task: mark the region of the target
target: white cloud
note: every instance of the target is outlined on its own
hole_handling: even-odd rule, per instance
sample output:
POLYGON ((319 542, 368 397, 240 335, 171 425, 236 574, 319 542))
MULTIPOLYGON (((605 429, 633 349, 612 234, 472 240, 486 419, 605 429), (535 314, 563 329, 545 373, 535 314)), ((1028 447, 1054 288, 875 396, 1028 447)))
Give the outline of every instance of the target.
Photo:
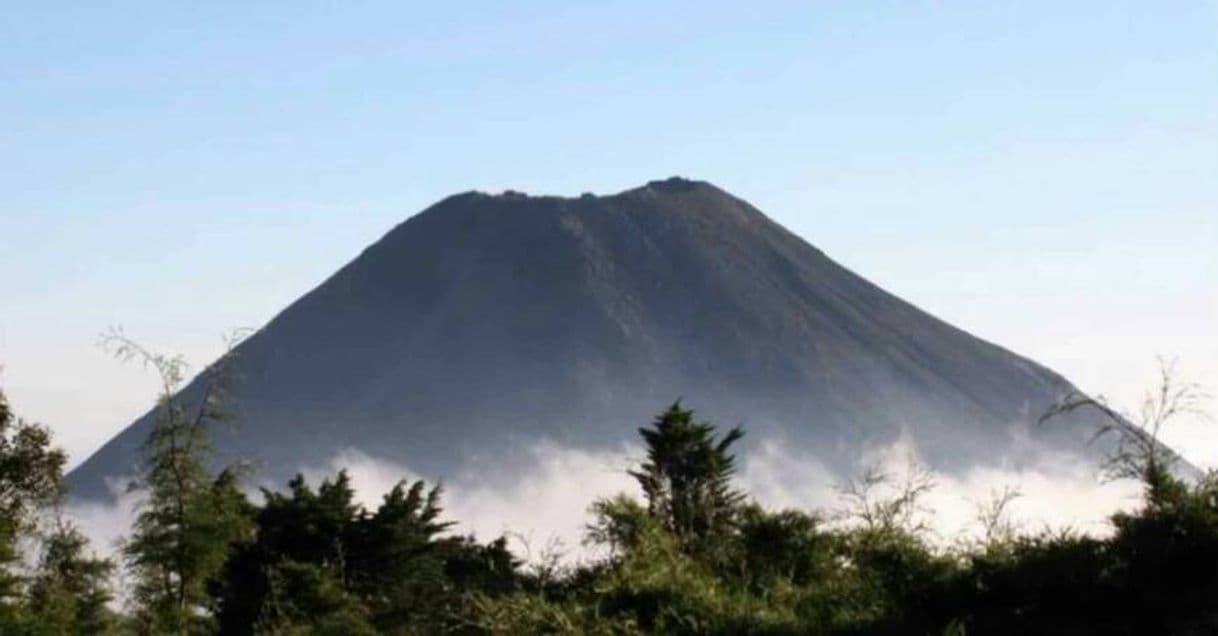
MULTIPOLYGON (((559 547, 570 556, 587 554, 581 545, 589 505, 597 498, 624 492, 639 494, 638 486, 625 472, 637 459, 640 451, 625 446, 612 450, 591 451, 559 446, 550 442, 542 442, 520 452, 511 464, 471 460, 455 478, 445 484, 442 502, 448 518, 458 521, 455 532, 473 534, 483 542, 507 533, 517 550, 538 558, 547 547, 559 547)), ((386 492, 402 479, 415 480, 420 476, 407 466, 354 449, 346 449, 336 454, 324 467, 302 466, 303 475, 314 484, 346 467, 360 503, 371 508, 376 506, 386 492)))
MULTIPOLYGON (((483 542, 508 533, 518 554, 536 559, 548 547, 560 546, 567 559, 580 559, 593 554, 581 544, 589 506, 595 499, 623 492, 639 497, 639 487, 625 471, 640 462, 642 449, 630 445, 608 450, 585 450, 545 442, 520 450, 512 463, 469 461, 454 479, 444 484, 445 517, 459 522, 454 531, 473 534, 483 542)), ((1131 482, 1102 483, 1096 465, 1069 454, 1042 454, 1034 465, 1012 467, 1001 464, 977 466, 958 474, 932 472, 935 487, 925 498, 934 537, 945 543, 977 534, 976 508, 1005 487, 1023 493, 1008 509, 1014 522, 1023 530, 1069 527, 1100 536, 1110 530, 1106 518, 1116 510, 1136 505, 1139 486, 1131 482)), ((737 485, 766 507, 803 509, 831 514, 843 507, 839 486, 855 475, 837 474, 816 458, 813 449, 802 450, 777 439, 762 439, 743 458, 737 485)), ((344 449, 322 466, 302 466, 302 471, 312 485, 346 467, 361 504, 372 509, 395 483, 420 478, 409 466, 356 449, 344 449)), ((97 550, 113 555, 117 540, 129 532, 141 494, 123 492, 114 481, 116 500, 111 503, 76 503, 67 511, 91 537, 97 550)), ((857 474, 871 464, 896 477, 906 474, 911 462, 919 462, 917 448, 906 438, 868 451, 858 459, 857 474)))
MULTIPOLYGON (((526 541, 534 556, 547 545, 558 540, 572 558, 589 554, 581 545, 588 507, 597 498, 623 492, 639 496, 638 485, 625 473, 642 455, 641 448, 625 446, 609 451, 588 451, 544 442, 522 451, 514 465, 473 461, 453 480, 445 484, 444 504, 448 518, 458 520, 457 532, 471 532, 484 541, 505 533, 526 541)), ((1140 486, 1133 482, 1102 482, 1095 464, 1072 454, 1044 454, 1031 466, 977 466, 960 473, 931 472, 935 487, 925 498, 934 535, 945 543, 978 533, 977 508, 1005 487, 1022 493, 1008 508, 1013 522, 1024 530, 1067 527, 1099 536, 1109 531, 1108 515, 1136 504, 1140 486)), ((775 438, 758 441, 743 462, 737 484, 765 507, 837 512, 843 505, 838 487, 854 475, 834 473, 809 450, 803 451, 775 438)), ((337 454, 325 467, 308 467, 303 471, 313 483, 345 466, 351 475, 360 502, 371 507, 400 479, 418 479, 417 473, 404 465, 350 448, 337 454)), ((919 463, 917 448, 906 438, 890 445, 869 450, 857 461, 858 473, 871 464, 898 478, 906 473, 911 462, 919 463)))
MULTIPOLYGON (((978 508, 1004 489, 1011 489, 1022 494, 1008 508, 1012 521, 1023 530, 1037 530, 1044 527, 1065 528, 1101 535, 1108 531, 1107 516, 1136 504, 1140 486, 1131 482, 1103 482, 1094 463, 1071 454, 1041 453, 1034 465, 1008 466, 1000 459, 992 465, 976 466, 959 473, 929 472, 935 486, 922 501, 932 513, 927 519, 935 536, 944 542, 977 534, 979 527, 976 521, 978 508)), ((796 508, 838 513, 844 504, 839 487, 871 466, 898 481, 909 474, 911 466, 921 464, 916 446, 905 437, 892 444, 868 450, 858 459, 855 475, 835 474, 810 455, 773 440, 765 440, 754 450, 741 475, 741 485, 764 505, 777 508, 796 508)))
POLYGON ((71 501, 65 510, 65 516, 80 527, 87 535, 91 542, 91 547, 101 555, 114 558, 118 557, 119 545, 122 539, 130 533, 132 525, 138 513, 138 508, 145 495, 142 491, 128 491, 129 478, 115 478, 107 480, 107 485, 113 499, 106 501, 71 501))

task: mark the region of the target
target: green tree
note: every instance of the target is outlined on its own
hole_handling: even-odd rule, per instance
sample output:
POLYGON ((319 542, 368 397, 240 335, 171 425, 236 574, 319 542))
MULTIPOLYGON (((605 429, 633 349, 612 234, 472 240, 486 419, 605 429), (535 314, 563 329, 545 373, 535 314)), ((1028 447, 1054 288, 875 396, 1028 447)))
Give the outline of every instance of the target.
POLYGON ((372 624, 366 607, 346 588, 333 570, 321 565, 285 560, 265 568, 266 595, 262 598, 257 617, 252 625, 240 627, 235 631, 230 628, 221 629, 222 633, 250 633, 280 636, 296 635, 371 636, 378 633, 372 624))
POLYGON ((758 591, 765 589, 780 581, 799 586, 807 585, 828 575, 833 566, 830 535, 820 531, 818 517, 795 510, 768 512, 755 503, 742 507, 734 549, 737 555, 733 574, 737 575, 751 590, 758 591))
POLYGON ((734 428, 717 441, 713 424, 695 421, 693 411, 682 408, 679 402, 672 405, 655 419, 651 428, 638 429, 647 446, 647 459, 638 470, 630 472, 643 489, 650 513, 688 550, 701 546, 730 528, 744 499, 743 495, 732 488, 731 481, 735 471, 735 458, 727 450, 744 435, 740 428, 734 428))
POLYGON ((593 517, 593 522, 586 526, 585 544, 608 547, 610 557, 614 558, 626 553, 637 546, 643 534, 657 524, 656 520, 647 509, 635 499, 625 494, 619 494, 614 497, 599 499, 590 506, 589 511, 593 517))
POLYGON ((200 375, 200 390, 196 404, 188 404, 180 390, 186 364, 180 359, 152 353, 115 331, 106 340, 119 358, 139 360, 157 373, 161 386, 154 422, 143 448, 144 466, 131 488, 144 494, 144 501, 123 552, 134 581, 132 592, 140 632, 162 634, 206 633, 211 627, 207 585, 221 570, 231 544, 247 535, 248 504, 238 488, 238 470, 230 467, 213 478, 210 468, 210 427, 226 419, 225 405, 229 397, 235 339, 229 342, 229 351, 200 375))
POLYGON ((250 543, 234 546, 230 552, 218 582, 211 590, 220 630, 225 633, 248 634, 258 629, 270 633, 301 624, 314 624, 335 613, 348 615, 360 608, 347 589, 349 551, 348 545, 353 525, 361 513, 347 474, 341 471, 334 480, 326 479, 315 492, 299 474, 290 481, 287 493, 263 490, 264 505, 254 514, 254 538, 250 543))
POLYGON ((88 540, 75 525, 60 518, 43 542, 41 559, 29 585, 28 602, 33 633, 51 635, 91 635, 113 633, 117 626, 116 617, 107 605, 114 599, 110 581, 116 567, 112 561, 86 552, 88 540))
POLYGON ((50 432, 45 427, 20 420, 14 416, 4 395, 0 391, 0 628, 18 622, 23 590, 23 578, 18 570, 21 558, 17 542, 33 530, 38 513, 59 500, 62 495, 62 476, 67 454, 53 446, 50 432))
POLYGON ((220 629, 225 633, 292 633, 296 630, 359 632, 371 628, 380 633, 436 633, 459 621, 471 594, 500 594, 514 589, 517 563, 502 540, 483 546, 467 538, 443 536, 453 524, 441 519, 440 488, 426 488, 423 482, 399 482, 373 511, 357 504, 348 474, 342 471, 313 490, 300 475, 293 478, 286 493, 264 491, 265 503, 256 516, 255 541, 235 547, 226 563, 221 583, 213 588, 220 629))
POLYGON ((1117 513, 1111 518, 1116 532, 1109 545, 1116 564, 1110 572, 1125 607, 1137 607, 1140 611, 1126 619, 1140 633, 1214 633, 1218 628, 1218 572, 1213 565, 1218 562, 1218 473, 1210 472, 1191 485, 1170 474, 1161 474, 1141 509, 1131 513, 1117 513))
POLYGON ((426 489, 422 481, 411 484, 400 482, 386 494, 374 513, 361 515, 351 545, 350 586, 369 608, 377 624, 383 628, 400 625, 436 623, 444 618, 438 611, 450 601, 445 571, 447 553, 453 546, 450 541, 438 539, 438 535, 450 528, 453 522, 441 521, 440 487, 426 489))

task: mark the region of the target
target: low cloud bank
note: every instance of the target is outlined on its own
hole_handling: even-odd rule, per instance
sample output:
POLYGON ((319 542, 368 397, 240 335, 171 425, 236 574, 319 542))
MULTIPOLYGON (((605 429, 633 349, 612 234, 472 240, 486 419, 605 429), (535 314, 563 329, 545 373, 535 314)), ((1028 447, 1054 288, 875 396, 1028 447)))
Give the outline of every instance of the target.
MULTIPOLYGON (((507 534, 517 552, 526 558, 539 559, 549 552, 559 551, 569 556, 588 554, 582 545, 584 526, 588 521, 587 509, 596 498, 623 492, 641 496, 641 491, 626 471, 638 463, 642 455, 641 449, 624 446, 618 449, 593 451, 560 446, 545 442, 516 453, 509 461, 472 458, 453 480, 442 483, 444 494, 442 501, 447 518, 458 521, 454 532, 473 535, 483 542, 507 534)), ((306 467, 301 471, 313 485, 345 468, 348 472, 360 503, 371 508, 378 505, 383 495, 402 479, 413 480, 422 478, 407 466, 354 449, 339 452, 325 467, 306 467)))
MULTIPOLYGON (((637 445, 604 450, 586 450, 543 442, 504 457, 470 460, 455 478, 443 483, 446 518, 458 521, 454 530, 485 541, 507 534, 517 552, 534 561, 548 552, 562 552, 568 560, 595 556, 582 542, 589 506, 595 499, 624 492, 639 497, 641 492, 626 470, 641 463, 644 453, 637 445)), ((1102 482, 1095 463, 1069 454, 1042 454, 1035 464, 1009 468, 1000 462, 957 473, 928 472, 935 485, 924 498, 925 517, 934 538, 947 543, 978 535, 977 509, 1006 488, 1021 493, 1008 508, 1011 521, 1022 531, 1067 527, 1100 536, 1111 530, 1106 519, 1115 511, 1135 507, 1140 490, 1135 482, 1102 482)), ((921 466, 916 445, 906 439, 862 453, 854 474, 837 474, 815 458, 815 450, 798 448, 778 439, 763 439, 754 444, 742 461, 736 484, 767 508, 794 508, 820 512, 833 519, 845 506, 839 487, 871 466, 899 482, 914 467, 921 466)), ((301 471, 312 485, 344 468, 349 472, 360 503, 372 509, 397 481, 422 478, 408 466, 355 449, 338 452, 325 465, 301 466, 301 471)), ((67 512, 89 535, 99 553, 114 554, 118 539, 129 533, 141 494, 122 492, 113 503, 75 503, 67 512)), ((284 484, 262 484, 280 489, 284 484)))
MULTIPOLYGON (((543 443, 520 453, 514 464, 471 461, 458 477, 444 484, 447 518, 458 520, 457 531, 488 540, 507 533, 517 548, 534 558, 557 545, 574 559, 591 555, 582 542, 589 506, 595 499, 621 493, 642 496, 638 486, 625 471, 642 460, 643 450, 632 445, 606 451, 591 451, 543 443)), ((958 474, 927 471, 935 486, 924 497, 925 518, 936 540, 948 542, 979 536, 978 511, 1006 489, 1020 493, 1007 508, 1008 518, 1017 529, 1029 531, 1068 528, 1099 536, 1111 531, 1107 519, 1114 512, 1136 506, 1141 487, 1135 482, 1102 482, 1095 462, 1065 453, 1043 455, 1036 464, 1017 467, 978 466, 958 474)), ((841 486, 870 467, 892 477, 895 485, 921 465, 916 446, 907 439, 863 453, 854 474, 837 474, 815 458, 813 450, 794 448, 780 440, 759 441, 743 461, 736 484, 762 505, 772 509, 791 508, 822 512, 829 519, 839 518, 844 508, 841 486)), ((363 504, 373 507, 398 480, 420 478, 406 466, 350 448, 336 455, 325 467, 311 467, 303 471, 312 484, 346 467, 363 504)))
POLYGON ((937 540, 951 541, 979 536, 980 530, 978 511, 1005 490, 1019 493, 1007 508, 1009 521, 1019 530, 1036 531, 1046 527, 1057 529, 1066 528, 1099 536, 1110 532, 1109 515, 1137 506, 1141 486, 1131 481, 1104 482, 1094 461, 1065 453, 1042 453, 1034 464, 1021 466, 975 466, 958 474, 929 470, 922 464, 916 445, 904 438, 892 444, 869 450, 860 457, 853 474, 835 474, 808 453, 768 439, 759 444, 742 470, 740 483, 759 503, 772 508, 794 508, 825 511, 831 518, 845 512, 841 486, 870 468, 890 478, 889 487, 880 489, 881 496, 912 474, 922 469, 933 486, 923 498, 923 518, 937 540))
POLYGON ((130 534, 133 523, 138 513, 138 508, 146 493, 128 490, 129 478, 114 478, 107 481, 107 486, 113 498, 111 501, 71 501, 64 511, 65 517, 79 526, 91 541, 91 548, 101 555, 109 557, 117 557, 122 539, 130 534))

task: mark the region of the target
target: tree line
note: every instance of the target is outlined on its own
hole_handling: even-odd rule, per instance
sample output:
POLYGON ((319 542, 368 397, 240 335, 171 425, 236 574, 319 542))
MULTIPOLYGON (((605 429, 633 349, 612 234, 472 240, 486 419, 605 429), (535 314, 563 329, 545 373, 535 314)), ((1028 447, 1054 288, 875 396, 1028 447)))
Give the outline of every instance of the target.
MULTIPOLYGON (((1195 393, 1169 383, 1149 402, 1143 427, 1128 427, 1111 411, 1117 450, 1109 466, 1117 477, 1139 479, 1144 494, 1136 510, 1111 516, 1111 535, 1101 538, 1067 530, 1019 531, 1004 517, 1012 492, 1001 493, 981 515, 982 537, 968 545, 945 546, 931 540, 916 514, 930 481, 917 477, 883 490, 884 476, 871 472, 843 487, 851 515, 845 522, 818 511, 766 509, 736 487, 734 447, 745 433, 737 428, 722 432, 677 402, 639 430, 647 457, 629 473, 641 487, 642 499, 620 495, 591 502, 585 540, 603 556, 578 564, 524 562, 502 537, 485 542, 459 534, 444 513, 442 490, 419 481, 398 483, 374 509, 360 505, 344 470, 313 487, 298 475, 282 489, 250 498, 241 487, 247 471, 237 464, 213 470, 208 431, 226 418, 232 354, 203 371, 201 396, 188 405, 181 397, 182 361, 153 354, 124 338, 113 338, 115 352, 154 367, 163 384, 139 474, 131 486, 143 496, 137 516, 115 559, 98 557, 83 534, 62 512, 64 457, 46 428, 17 418, 0 396, 0 635, 97 634, 760 634, 1218 634, 1218 475, 1181 476, 1157 436, 1163 423, 1194 405, 1195 393)), ((1063 402, 1056 411, 1107 406, 1081 397, 1063 402)))

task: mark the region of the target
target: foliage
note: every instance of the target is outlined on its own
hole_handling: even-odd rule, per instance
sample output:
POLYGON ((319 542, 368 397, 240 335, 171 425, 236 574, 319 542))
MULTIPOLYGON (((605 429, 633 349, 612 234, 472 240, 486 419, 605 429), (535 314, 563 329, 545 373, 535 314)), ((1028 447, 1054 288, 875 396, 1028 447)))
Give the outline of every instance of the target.
POLYGON ((300 475, 290 481, 288 493, 264 491, 265 503, 255 516, 255 540, 234 548, 213 591, 220 629, 225 633, 292 633, 297 629, 354 633, 431 633, 454 622, 472 590, 491 595, 514 590, 518 564, 508 551, 502 539, 483 546, 463 537, 443 536, 452 524, 441 520, 440 488, 427 489, 421 481, 397 484, 373 512, 358 505, 346 471, 322 482, 315 492, 300 475))
POLYGON ((639 430, 647 446, 647 461, 630 473, 639 483, 647 500, 648 512, 675 538, 684 550, 709 550, 717 538, 729 532, 743 495, 731 488, 731 479, 735 471, 734 457, 728 454, 729 447, 744 435, 740 428, 731 429, 722 439, 715 440, 715 426, 694 420, 693 411, 682 408, 679 403, 675 403, 653 421, 652 427, 639 430))
POLYGON ((112 599, 110 578, 114 570, 113 562, 86 554, 87 540, 80 530, 59 515, 59 508, 64 492, 63 476, 66 454, 54 446, 49 429, 17 419, 0 391, 0 634, 27 634, 31 636, 71 634, 107 634, 116 627, 115 617, 107 605, 112 599), (31 572, 23 568, 22 547, 40 555, 31 572), (49 513, 53 513, 53 524, 48 533, 42 530, 49 513))
POLYGON ((152 353, 116 331, 105 339, 118 358, 139 361, 156 371, 161 387, 154 422, 143 448, 144 466, 129 488, 145 496, 131 536, 122 549, 135 582, 131 593, 139 632, 161 634, 207 633, 210 629, 207 586, 223 565, 231 545, 248 535, 248 503, 239 489, 239 470, 229 467, 213 477, 210 471, 210 426, 227 419, 225 408, 231 387, 234 340, 229 342, 229 351, 200 376, 198 403, 188 404, 180 389, 186 366, 181 359, 152 353))
POLYGON ((588 508, 594 520, 586 526, 585 544, 608 548, 610 556, 618 556, 634 548, 641 540, 644 533, 650 531, 657 522, 647 509, 634 499, 624 494, 620 494, 610 498, 597 500, 588 508))
POLYGON ((20 420, 14 416, 3 393, 0 393, 0 615, 4 614, 21 592, 21 578, 16 571, 20 560, 18 541, 32 531, 39 512, 57 501, 62 493, 62 475, 67 455, 61 450, 53 447, 50 432, 45 427, 20 420))
POLYGON ((0 395, 0 505, 6 513, 0 630, 5 635, 168 633, 302 635, 311 634, 758 634, 946 634, 1212 634, 1218 627, 1218 472, 1192 479, 1177 473, 1157 442, 1160 426, 1194 404, 1186 391, 1161 389, 1144 410, 1153 426, 1118 447, 1115 464, 1145 485, 1140 508, 1111 516, 1111 536, 1100 538, 1064 531, 1020 532, 1007 513, 1018 492, 1004 488, 978 509, 979 539, 948 546, 933 541, 925 497, 935 486, 928 472, 914 463, 901 480, 873 469, 840 487, 845 509, 837 515, 763 508, 734 487, 732 446, 743 434, 736 428, 719 438, 714 427, 675 403, 640 432, 647 447, 646 460, 632 471, 646 500, 619 495, 592 503, 585 543, 604 548, 602 558, 573 565, 547 560, 524 568, 502 537, 486 543, 452 533, 454 522, 443 517, 440 487, 401 481, 373 509, 360 504, 345 470, 312 487, 299 475, 282 491, 263 490, 260 505, 242 495, 238 470, 209 471, 206 427, 222 417, 222 366, 208 369, 200 404, 188 410, 175 390, 182 377, 178 362, 130 348, 124 350, 157 368, 165 385, 139 485, 148 495, 123 554, 134 577, 132 612, 124 617, 113 610, 113 562, 92 555, 80 530, 59 516, 45 533, 37 522, 61 497, 63 457, 43 428, 16 422, 0 395), (36 540, 40 557, 29 573, 17 566, 17 537, 36 540))
POLYGON ((62 476, 67 457, 63 451, 53 446, 49 430, 42 426, 21 420, 13 414, 4 395, 0 391, 0 632, 16 631, 30 619, 25 602, 26 583, 22 571, 21 541, 30 537, 35 530, 39 514, 57 502, 63 493, 62 476))
POLYGON ((42 555, 27 592, 31 622, 38 627, 32 633, 67 635, 71 634, 88 635, 115 633, 117 628, 117 618, 108 606, 114 599, 110 581, 116 567, 113 562, 87 553, 88 540, 76 526, 66 520, 58 519, 52 531, 43 541, 42 555))

